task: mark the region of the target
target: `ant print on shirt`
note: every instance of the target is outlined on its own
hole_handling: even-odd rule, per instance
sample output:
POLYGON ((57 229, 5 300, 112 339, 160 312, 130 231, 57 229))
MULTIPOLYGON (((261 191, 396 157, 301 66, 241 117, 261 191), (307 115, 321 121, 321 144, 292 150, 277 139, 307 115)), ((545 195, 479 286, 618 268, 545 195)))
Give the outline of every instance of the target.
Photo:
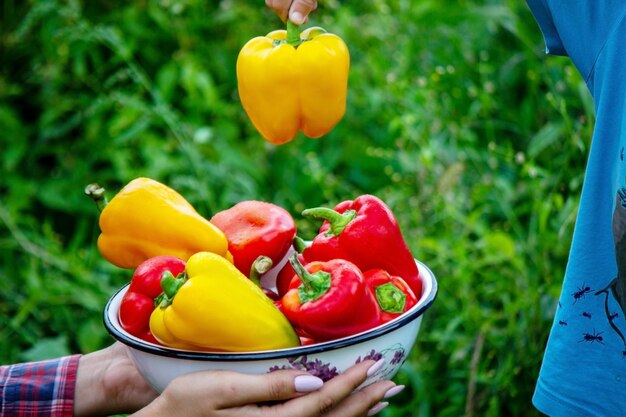
POLYGON ((621 187, 617 193, 615 206, 612 223, 612 229, 615 246, 615 250, 617 267, 617 276, 613 278, 606 288, 596 292, 596 295, 604 294, 606 296, 605 303, 605 311, 609 325, 617 334, 620 337, 626 349, 626 339, 624 333, 616 324, 617 313, 610 312, 609 307, 609 297, 613 297, 621 308, 622 316, 626 316, 626 187, 621 187))
MULTIPOLYGON (((575 337, 576 342, 600 347, 605 346, 609 338, 621 341, 622 348, 619 354, 626 361, 626 186, 621 186, 616 193, 611 226, 615 251, 616 275, 605 277, 606 282, 601 289, 595 286, 592 279, 588 282, 581 281, 569 294, 568 308, 564 309, 557 323, 559 328, 575 337)), ((563 306, 561 302, 567 300, 562 298, 559 304, 559 311, 563 306)))

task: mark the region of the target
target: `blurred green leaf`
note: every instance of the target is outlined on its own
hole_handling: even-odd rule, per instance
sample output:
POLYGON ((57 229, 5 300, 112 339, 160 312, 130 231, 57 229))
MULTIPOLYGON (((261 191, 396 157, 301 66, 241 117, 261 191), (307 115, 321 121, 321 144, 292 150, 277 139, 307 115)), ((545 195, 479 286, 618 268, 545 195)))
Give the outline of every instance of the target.
POLYGON ((68 349, 67 336, 65 335, 59 335, 58 337, 50 338, 45 338, 38 341, 30 348, 23 352, 22 356, 22 360, 27 362, 44 360, 68 355, 72 352, 68 349))
POLYGON ((83 323, 80 327, 77 334, 77 341, 80 352, 84 352, 86 353, 96 351, 104 345, 109 342, 110 338, 101 331, 102 325, 102 321, 98 319, 93 318, 83 323))
POLYGON ((533 138, 528 148, 527 154, 531 158, 535 158, 548 147, 554 145, 560 139, 562 139, 562 125, 559 123, 549 123, 544 126, 541 129, 533 138))

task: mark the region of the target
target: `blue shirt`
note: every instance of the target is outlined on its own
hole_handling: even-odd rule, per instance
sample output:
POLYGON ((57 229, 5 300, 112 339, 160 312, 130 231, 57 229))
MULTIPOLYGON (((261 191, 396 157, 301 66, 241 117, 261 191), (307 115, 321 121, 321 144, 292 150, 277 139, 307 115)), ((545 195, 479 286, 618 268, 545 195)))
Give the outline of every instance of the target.
POLYGON ((594 130, 575 229, 561 294, 544 357, 533 400, 535 406, 548 416, 626 416, 626 134, 626 0, 527 0, 544 36, 547 53, 569 56, 584 79, 593 97, 596 115, 594 130))

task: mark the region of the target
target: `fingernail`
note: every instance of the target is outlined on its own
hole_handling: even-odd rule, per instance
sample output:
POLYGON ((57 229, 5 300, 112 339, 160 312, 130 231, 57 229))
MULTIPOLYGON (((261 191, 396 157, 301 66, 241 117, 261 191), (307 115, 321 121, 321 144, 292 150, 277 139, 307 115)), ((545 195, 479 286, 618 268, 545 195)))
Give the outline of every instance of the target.
POLYGON ((385 394, 384 397, 386 399, 390 398, 396 395, 402 391, 406 387, 403 385, 397 385, 388 390, 385 394))
POLYGON ((300 25, 304 23, 304 17, 300 12, 296 11, 290 14, 290 20, 297 25, 300 25))
POLYGON ((387 402, 380 402, 377 404, 368 411, 367 416, 368 417, 372 416, 378 413, 390 404, 387 402))
POLYGON ((295 377, 294 381, 295 391, 302 393, 314 391, 322 387, 324 382, 319 378, 311 375, 300 375, 295 377))
POLYGON ((380 359, 368 369, 367 374, 368 377, 372 376, 374 374, 380 370, 384 363, 384 359, 380 359))

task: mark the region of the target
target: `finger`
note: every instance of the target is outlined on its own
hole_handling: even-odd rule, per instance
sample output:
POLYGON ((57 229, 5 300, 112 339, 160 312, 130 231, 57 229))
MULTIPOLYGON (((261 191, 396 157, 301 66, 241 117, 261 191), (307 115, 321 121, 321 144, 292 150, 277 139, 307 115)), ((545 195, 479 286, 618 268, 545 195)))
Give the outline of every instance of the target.
POLYGON ((318 389, 323 385, 323 380, 302 371, 292 370, 280 370, 265 374, 255 375, 236 373, 225 371, 217 371, 213 377, 221 381, 220 386, 220 391, 217 396, 217 405, 221 408, 231 408, 256 403, 262 403, 287 400, 318 389))
POLYGON ((368 373, 372 374, 382 366, 383 360, 376 362, 372 360, 367 360, 354 365, 342 374, 326 382, 322 388, 307 395, 296 398, 281 404, 279 416, 291 416, 314 417, 327 414, 339 404, 367 379, 368 373))
POLYGON ((289 11, 290 6, 293 0, 265 0, 266 6, 272 10, 280 17, 282 21, 286 21, 289 11))
POLYGON ((317 0, 295 0, 291 3, 291 7, 289 9, 289 19, 297 25, 301 25, 307 22, 308 16, 311 12, 317 8, 317 0))
POLYGON ((379 381, 353 393, 334 408, 327 414, 327 417, 341 417, 349 415, 364 415, 371 416, 377 413, 387 406, 389 403, 383 400, 391 397, 401 391, 404 386, 397 386, 393 381, 379 381))

